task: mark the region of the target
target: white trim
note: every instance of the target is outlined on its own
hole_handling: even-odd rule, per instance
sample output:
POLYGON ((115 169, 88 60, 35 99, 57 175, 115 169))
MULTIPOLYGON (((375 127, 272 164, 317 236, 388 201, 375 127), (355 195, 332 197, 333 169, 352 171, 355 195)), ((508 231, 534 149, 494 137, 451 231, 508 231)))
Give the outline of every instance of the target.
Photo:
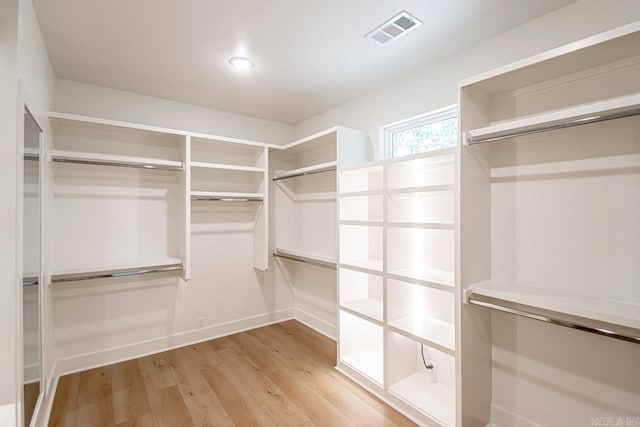
POLYGON ((295 307, 295 315, 294 319, 299 322, 321 334, 334 341, 336 341, 337 337, 337 326, 330 323, 317 317, 317 316, 312 315, 305 311, 295 307))
POLYGON ((585 38, 563 46, 534 55, 529 57, 468 78, 460 81, 459 86, 461 88, 495 77, 538 63, 568 54, 583 49, 639 31, 640 31, 640 20, 593 36, 585 38))
POLYGON ((284 321, 294 319, 294 308, 290 308, 245 318, 210 326, 205 328, 192 330, 153 339, 69 357, 57 360, 57 375, 60 376, 121 362, 173 349, 230 335, 284 321))
POLYGON ((58 112, 48 112, 49 119, 55 119, 97 124, 116 127, 134 129, 173 135, 180 136, 190 136, 193 138, 197 138, 248 145, 273 148, 283 148, 275 144, 265 143, 257 141, 228 137, 214 135, 162 127, 147 125, 136 123, 113 120, 81 115, 58 112))
POLYGON ((338 132, 341 126, 335 126, 330 128, 316 133, 306 137, 301 138, 290 143, 286 144, 282 146, 271 147, 273 148, 284 149, 284 150, 292 148, 302 144, 313 140, 330 134, 336 132, 338 132))

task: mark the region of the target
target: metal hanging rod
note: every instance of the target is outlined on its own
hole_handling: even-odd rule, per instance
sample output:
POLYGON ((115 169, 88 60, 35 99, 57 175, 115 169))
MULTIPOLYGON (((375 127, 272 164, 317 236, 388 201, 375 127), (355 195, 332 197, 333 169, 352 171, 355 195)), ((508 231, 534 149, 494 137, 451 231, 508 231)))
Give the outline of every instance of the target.
POLYGON ((640 332, 631 332, 619 330, 611 330, 615 325, 607 323, 602 327, 597 327, 583 323, 578 320, 572 321, 548 316, 548 312, 531 306, 526 306, 527 310, 523 309, 521 305, 502 300, 498 302, 488 301, 487 297, 477 296, 472 293, 468 296, 467 303, 527 318, 543 322, 604 336, 621 340, 640 344, 640 332), (539 312, 535 311, 542 310, 539 312))
POLYGON ((226 196, 191 196, 191 201, 211 201, 234 202, 263 202, 263 197, 248 197, 226 196))
POLYGON ((39 278, 36 276, 31 276, 29 277, 24 277, 22 281, 22 286, 25 287, 35 286, 39 284, 39 278))
POLYGON ((315 174, 329 171, 333 171, 337 169, 337 165, 333 165, 320 168, 307 171, 303 171, 280 175, 275 177, 272 179, 274 182, 286 179, 315 174))
POLYGON ((107 161, 83 159, 73 158, 55 155, 51 157, 53 162, 62 163, 69 163, 89 165, 102 166, 123 167, 128 168, 162 170, 184 172, 184 164, 176 165, 169 165, 149 163, 143 163, 120 161, 107 161))
POLYGON ((40 156, 37 154, 24 154, 24 160, 31 161, 38 161, 40 160, 40 156))
POLYGON ((296 261, 329 269, 334 270, 338 269, 336 263, 331 262, 312 258, 294 254, 279 250, 273 251, 273 256, 277 257, 296 261))
POLYGON ((179 271, 183 270, 183 263, 178 263, 161 265, 153 265, 127 268, 77 273, 52 275, 51 283, 58 283, 78 281, 97 279, 108 278, 123 277, 156 273, 179 271))
POLYGON ((611 120, 640 115, 640 106, 636 105, 628 109, 621 111, 620 110, 607 113, 597 114, 592 114, 581 117, 574 117, 561 121, 550 123, 546 123, 536 124, 515 129, 496 132, 485 135, 475 136, 469 136, 466 142, 470 145, 495 141, 510 138, 573 127, 593 123, 611 120))

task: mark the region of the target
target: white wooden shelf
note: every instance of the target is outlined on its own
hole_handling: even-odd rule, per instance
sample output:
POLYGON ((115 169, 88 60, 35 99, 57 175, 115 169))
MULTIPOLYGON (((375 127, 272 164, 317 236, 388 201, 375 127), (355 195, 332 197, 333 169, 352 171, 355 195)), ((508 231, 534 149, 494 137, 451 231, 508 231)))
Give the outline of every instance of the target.
POLYGON ((543 289, 524 286, 497 281, 486 281, 471 286, 470 295, 478 295, 541 309, 565 315, 576 316, 590 320, 634 329, 640 336, 640 304, 635 304, 607 299, 593 298, 567 294, 543 289))
POLYGON ((342 303, 341 307, 351 312, 352 314, 365 316, 368 320, 372 319, 379 322, 383 322, 383 302, 380 300, 372 298, 365 298, 357 300, 342 303))
POLYGON ((57 283, 96 279, 114 277, 121 277, 146 274, 174 271, 182 271, 184 268, 183 260, 176 258, 164 257, 162 258, 154 258, 131 263, 120 264, 116 265, 103 265, 62 270, 52 272, 51 283, 57 283))
POLYGON ((417 340, 421 341, 427 345, 435 347, 453 356, 455 355, 455 328, 453 324, 437 319, 412 315, 408 315, 393 321, 387 322, 396 332, 417 340))
POLYGON ((371 190, 367 191, 361 191, 345 192, 341 192, 340 195, 341 198, 359 197, 366 196, 372 196, 381 195, 384 193, 383 190, 371 190))
POLYGON ((336 270, 336 260, 329 257, 306 253, 301 251, 276 248, 273 254, 273 256, 319 266, 336 270))
POLYGON ((383 353, 371 348, 363 348, 349 354, 341 356, 341 361, 357 371, 381 385, 383 384, 384 371, 383 358, 383 353))
POLYGON ((351 268, 358 269, 363 271, 375 273, 379 273, 383 271, 383 261, 380 259, 349 259, 347 260, 341 261, 341 265, 343 265, 347 268, 351 268))
POLYGON ((503 139, 559 129, 640 114, 640 94, 632 95, 614 98, 543 113, 508 121, 477 129, 467 131, 465 138, 467 144, 472 144, 497 141, 503 139))
POLYGON ((384 224, 382 220, 340 220, 339 223, 341 225, 367 226, 380 227, 384 224))
POLYGON ((419 373, 415 373, 390 386, 389 390, 394 394, 417 409, 438 421, 446 426, 455 426, 455 390, 440 383, 435 382, 425 374, 419 373))
POLYGON ((273 177, 273 181, 277 181, 285 179, 304 176, 319 173, 331 171, 335 171, 337 167, 337 161, 331 161, 323 163, 300 168, 287 171, 280 171, 273 177))
POLYGON ((221 170, 237 171, 246 172, 251 172, 264 173, 266 169, 259 167, 245 166, 239 165, 223 164, 215 163, 199 162, 191 161, 191 167, 194 168, 212 169, 221 170))
POLYGON ((391 270, 389 270, 389 274, 396 276, 395 278, 402 280, 411 282, 413 279, 423 282, 433 283, 439 285, 443 285, 449 287, 453 287, 455 284, 454 273, 452 272, 442 271, 417 267, 415 268, 406 268, 391 270))
POLYGON ((175 171, 184 171, 184 165, 181 161, 176 161, 128 156, 75 152, 55 150, 51 152, 51 158, 54 163, 69 163, 104 166, 126 167, 144 169, 157 169, 175 171))
POLYGON ((445 184, 443 185, 437 185, 415 186, 400 187, 388 189, 389 194, 397 195, 408 193, 426 193, 430 192, 453 191, 455 186, 452 184, 445 184))
POLYGON ((392 221, 388 221, 389 227, 406 228, 420 228, 431 229, 454 230, 456 225, 452 222, 410 222, 392 221))
POLYGON ((200 200, 204 201, 208 200, 219 201, 263 201, 263 194, 261 193, 228 192, 202 191, 191 191, 190 195, 192 200, 200 200))

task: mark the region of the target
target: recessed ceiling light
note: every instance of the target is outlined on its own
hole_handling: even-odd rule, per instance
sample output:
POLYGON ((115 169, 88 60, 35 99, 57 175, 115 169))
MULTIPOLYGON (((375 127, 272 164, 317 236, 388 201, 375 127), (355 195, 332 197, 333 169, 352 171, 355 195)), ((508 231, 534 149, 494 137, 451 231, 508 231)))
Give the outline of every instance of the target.
POLYGON ((256 65, 248 58, 244 57, 233 57, 229 59, 229 64, 234 68, 238 70, 247 70, 252 68, 256 65))

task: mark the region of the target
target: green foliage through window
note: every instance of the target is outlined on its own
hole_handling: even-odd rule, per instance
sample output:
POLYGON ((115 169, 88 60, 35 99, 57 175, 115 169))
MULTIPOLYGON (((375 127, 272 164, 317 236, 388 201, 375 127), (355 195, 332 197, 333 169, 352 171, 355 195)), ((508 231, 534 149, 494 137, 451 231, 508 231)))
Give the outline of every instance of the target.
POLYGON ((390 138, 390 150, 391 157, 400 157, 430 151, 453 147, 458 144, 458 118, 455 116, 436 121, 423 124, 413 127, 396 130, 390 130, 389 134, 390 138))

